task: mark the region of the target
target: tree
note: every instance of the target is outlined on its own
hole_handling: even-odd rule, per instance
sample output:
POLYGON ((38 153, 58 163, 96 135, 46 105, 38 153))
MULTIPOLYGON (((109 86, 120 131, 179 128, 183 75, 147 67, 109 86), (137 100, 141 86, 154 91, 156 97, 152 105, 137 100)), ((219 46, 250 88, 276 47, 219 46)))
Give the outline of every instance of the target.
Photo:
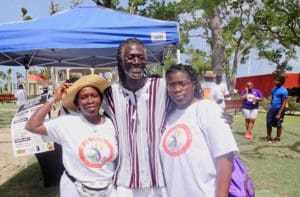
POLYGON ((46 67, 42 69, 41 69, 39 73, 38 74, 45 80, 49 80, 51 77, 51 71, 50 67, 46 67))
POLYGON ((23 21, 32 20, 32 17, 27 15, 28 13, 27 9, 23 7, 21 8, 22 16, 23 21))
POLYGON ((139 14, 146 17, 163 20, 167 20, 178 21, 178 12, 176 12, 176 3, 172 2, 166 3, 165 0, 151 0, 148 2, 148 6, 143 9, 142 9, 137 13, 139 14))
POLYGON ((25 77, 20 73, 18 72, 16 73, 17 83, 17 87, 20 83, 20 79, 25 77))
POLYGON ((70 4, 70 8, 74 8, 82 4, 83 2, 83 0, 71 0, 70 4))
POLYGON ((2 71, 0 71, 0 79, 5 80, 7 77, 6 73, 2 71))
POLYGON ((116 9, 119 4, 119 0, 92 0, 96 5, 108 8, 115 9, 116 9))
POLYGON ((11 93, 13 88, 12 75, 12 70, 13 69, 9 68, 8 67, 6 76, 7 82, 7 89, 8 93, 11 93))
POLYGON ((52 0, 50 3, 50 15, 52 15, 60 11, 61 9, 58 3, 56 3, 52 0))
POLYGON ((300 47, 300 6, 298 0, 262 0, 262 4, 257 10, 255 14, 254 20, 257 25, 255 29, 256 35, 255 33, 256 38, 261 41, 257 44, 260 56, 265 58, 276 64, 276 69, 282 76, 286 70, 290 70, 293 68, 287 64, 289 61, 296 58, 296 47, 300 47))
POLYGON ((177 8, 183 13, 189 14, 183 22, 183 32, 184 30, 188 36, 193 37, 200 37, 204 39, 210 45, 211 55, 211 68, 216 72, 222 72, 224 65, 225 44, 223 38, 222 20, 220 12, 220 8, 224 3, 226 1, 218 0, 210 0, 212 1, 200 0, 196 1, 192 0, 184 0, 179 3, 177 8), (190 33, 194 30, 200 30, 201 33, 196 35, 194 33, 190 33))
POLYGON ((223 38, 226 45, 225 54, 225 65, 224 70, 225 70, 228 88, 230 92, 233 92, 233 88, 236 86, 237 68, 240 63, 245 63, 247 59, 248 61, 250 50, 256 46, 257 41, 253 35, 253 28, 256 26, 253 22, 253 16, 255 12, 256 6, 256 2, 250 0, 246 1, 242 0, 235 0, 227 3, 225 7, 224 5, 221 10, 221 14, 224 22, 223 27, 223 38), (229 63, 232 62, 232 64, 229 63))
MULTIPOLYGON (((0 85, 1 83, 2 84, 2 80, 6 80, 7 78, 7 76, 5 72, 1 71, 0 72, 0 85)), ((0 91, 2 93, 3 92, 3 88, 2 85, 1 84, 0 91)))

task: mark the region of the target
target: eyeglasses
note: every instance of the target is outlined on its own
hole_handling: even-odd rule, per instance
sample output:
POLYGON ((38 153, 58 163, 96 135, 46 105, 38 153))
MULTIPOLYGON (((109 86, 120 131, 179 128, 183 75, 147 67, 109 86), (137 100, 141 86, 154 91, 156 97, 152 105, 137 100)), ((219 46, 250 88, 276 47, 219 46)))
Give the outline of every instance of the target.
POLYGON ((191 84, 193 83, 190 81, 182 81, 180 82, 172 83, 168 83, 167 86, 168 90, 174 90, 177 86, 181 89, 185 89, 191 84))

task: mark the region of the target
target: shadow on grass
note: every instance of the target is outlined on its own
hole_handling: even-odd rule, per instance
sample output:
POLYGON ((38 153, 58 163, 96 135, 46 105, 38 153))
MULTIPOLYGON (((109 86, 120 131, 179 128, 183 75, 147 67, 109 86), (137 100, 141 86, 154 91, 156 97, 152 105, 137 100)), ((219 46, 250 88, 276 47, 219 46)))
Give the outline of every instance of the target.
MULTIPOLYGON (((300 173, 300 135, 299 131, 300 125, 299 117, 293 116, 285 116, 284 126, 281 139, 281 143, 274 144, 265 142, 266 130, 265 118, 266 114, 264 113, 259 113, 253 130, 254 137, 250 140, 244 138, 245 128, 244 118, 242 115, 234 117, 234 124, 232 130, 240 151, 240 157, 252 180, 255 186, 257 197, 275 197, 279 196, 286 197, 299 196, 300 190, 299 184, 300 180, 299 171, 300 173)), ((273 127, 272 135, 276 135, 276 129, 273 127)))
POLYGON ((245 134, 245 132, 235 132, 235 135, 242 136, 246 135, 245 134))
POLYGON ((53 197, 58 196, 58 187, 53 187, 45 188, 43 185, 43 180, 38 163, 33 163, 16 175, 0 186, 0 192, 1 196, 26 197, 38 196, 53 197))
POLYGON ((239 147, 246 146, 250 146, 252 147, 242 151, 241 150, 241 154, 250 156, 251 157, 259 158, 263 158, 267 156, 273 156, 281 158, 287 158, 292 159, 299 158, 300 156, 300 141, 297 141, 290 145, 278 143, 267 142, 265 141, 265 137, 260 137, 259 139, 261 144, 257 146, 257 141, 252 140, 248 140, 245 142, 239 144, 239 147))

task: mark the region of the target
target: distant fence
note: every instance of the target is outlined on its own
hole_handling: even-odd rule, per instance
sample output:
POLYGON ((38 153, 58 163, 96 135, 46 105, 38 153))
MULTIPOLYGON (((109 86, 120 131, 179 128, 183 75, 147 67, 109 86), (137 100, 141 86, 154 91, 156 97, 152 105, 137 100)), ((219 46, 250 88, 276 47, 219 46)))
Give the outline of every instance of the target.
POLYGON ((233 109, 235 112, 236 115, 236 112, 242 108, 242 105, 243 101, 239 99, 237 100, 225 100, 225 109, 228 110, 233 109))
POLYGON ((0 101, 1 103, 8 102, 16 102, 17 98, 13 95, 15 94, 0 94, 0 101))

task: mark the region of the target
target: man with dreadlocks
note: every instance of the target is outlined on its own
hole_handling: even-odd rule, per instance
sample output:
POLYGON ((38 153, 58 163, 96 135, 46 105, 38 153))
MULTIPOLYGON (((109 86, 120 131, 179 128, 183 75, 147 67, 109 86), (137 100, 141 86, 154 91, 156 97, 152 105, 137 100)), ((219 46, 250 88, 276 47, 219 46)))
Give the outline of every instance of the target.
POLYGON ((119 196, 167 196, 165 186, 159 155, 159 145, 165 112, 166 100, 166 88, 164 79, 147 77, 145 73, 146 61, 147 54, 145 46, 140 40, 133 38, 129 38, 119 46, 117 59, 118 63, 119 83, 113 84, 107 93, 104 100, 104 109, 111 117, 115 125, 118 138, 119 152, 119 156, 114 178, 114 182, 116 186, 116 191, 119 196))

